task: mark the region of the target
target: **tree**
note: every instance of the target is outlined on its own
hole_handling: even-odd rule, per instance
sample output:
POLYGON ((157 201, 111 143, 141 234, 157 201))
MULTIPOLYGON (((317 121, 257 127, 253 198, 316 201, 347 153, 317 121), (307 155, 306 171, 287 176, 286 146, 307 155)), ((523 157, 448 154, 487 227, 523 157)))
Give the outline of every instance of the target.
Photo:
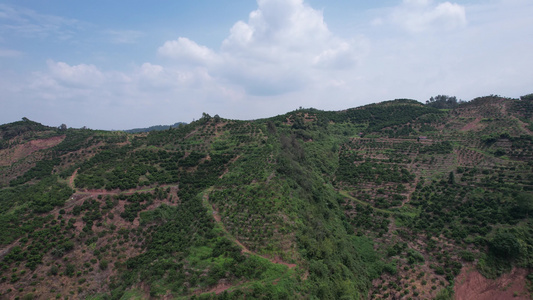
POLYGON ((515 258, 519 255, 520 251, 520 245, 516 236, 511 233, 505 231, 501 231, 496 234, 490 242, 489 247, 490 250, 495 256, 506 259, 511 259, 515 258))
POLYGON ((75 265, 73 264, 67 264, 65 271, 65 274, 68 276, 73 276, 75 272, 75 265))
POLYGON ((275 125, 272 121, 268 121, 267 124, 267 128, 268 132, 272 134, 276 134, 277 132, 276 126, 275 125))
POLYGON ((63 131, 67 130, 67 125, 66 124, 62 124, 59 126, 59 130, 63 131))
POLYGON ((99 264, 99 268, 102 270, 106 270, 108 266, 108 261, 106 260, 101 260, 99 264))
POLYGON ((455 178, 454 173, 453 171, 449 173, 448 183, 453 185, 454 183, 455 185, 455 178))
POLYGON ((532 94, 528 94, 520 97, 521 100, 524 101, 532 101, 533 99, 533 92, 532 94))
POLYGON ((533 195, 528 193, 521 193, 516 197, 517 204, 520 210, 524 211, 526 214, 526 218, 530 217, 529 216, 529 211, 530 213, 533 209, 533 195))
POLYGON ((464 101, 460 100, 458 100, 455 96, 439 95, 438 96, 432 97, 428 100, 426 101, 426 105, 436 108, 441 109, 451 109, 456 107, 464 101))

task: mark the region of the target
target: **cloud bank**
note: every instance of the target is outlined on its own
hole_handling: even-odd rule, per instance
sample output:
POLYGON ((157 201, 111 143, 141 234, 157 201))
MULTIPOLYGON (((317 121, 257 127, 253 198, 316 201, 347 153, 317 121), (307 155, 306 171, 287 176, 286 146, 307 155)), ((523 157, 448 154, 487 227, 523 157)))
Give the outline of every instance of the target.
MULTIPOLYGON (((69 62, 65 59, 48 59, 43 70, 20 75, 0 70, 0 75, 4 80, 0 88, 5 97, 18 100, 9 104, 2 118, 17 114, 50 123, 66 123, 71 126, 112 129, 122 129, 191 120, 205 112, 229 118, 248 119, 267 117, 292 110, 300 106, 332 110, 353 107, 373 102, 406 97, 423 101, 437 94, 455 95, 463 99, 494 93, 516 97, 530 92, 533 75, 533 58, 530 50, 533 42, 526 38, 533 33, 533 4, 525 0, 493 1, 489 4, 463 4, 434 0, 402 0, 394 6, 367 11, 356 29, 333 33, 328 27, 322 10, 317 10, 302 0, 258 0, 256 9, 250 12, 247 19, 234 22, 217 46, 208 47, 197 42, 194 37, 176 35, 175 39, 163 40, 152 50, 153 56, 138 64, 134 62, 122 70, 96 62, 69 62), (41 119, 44 111, 48 121, 41 119)), ((77 21, 51 16, 42 17, 31 11, 0 6, 0 18, 12 20, 23 33, 22 24, 33 24, 33 34, 48 34, 54 31, 64 34, 77 21), (39 25, 39 20, 49 25, 39 25)), ((135 30, 102 30, 110 43, 130 45, 132 52, 144 34, 135 30)), ((24 56, 22 52, 3 46, 0 39, 0 57, 13 58, 24 56)), ((0 29, 7 30, 4 22, 0 29)))
POLYGON ((453 30, 459 28, 465 27, 467 23, 466 12, 465 7, 456 3, 445 2, 439 3, 435 3, 430 0, 404 0, 400 6, 395 8, 390 16, 391 21, 410 32, 415 33, 433 30, 437 31, 442 30, 453 30))

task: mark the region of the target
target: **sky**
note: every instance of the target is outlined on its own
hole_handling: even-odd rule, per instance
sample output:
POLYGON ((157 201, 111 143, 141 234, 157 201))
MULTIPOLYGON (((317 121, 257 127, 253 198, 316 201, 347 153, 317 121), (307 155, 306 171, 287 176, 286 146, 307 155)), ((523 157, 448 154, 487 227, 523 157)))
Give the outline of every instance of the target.
POLYGON ((117 130, 194 121, 205 113, 231 119, 250 120, 283 114, 301 107, 328 110, 340 110, 393 99, 408 98, 423 102, 436 95, 450 95, 467 101, 479 96, 494 94, 516 98, 533 92, 533 0, 446 1, 434 0, 394 0, 372 1, 348 0, 188 0, 130 1, 0 0, 0 124, 17 121, 24 117, 50 126, 87 127, 93 129, 117 130))

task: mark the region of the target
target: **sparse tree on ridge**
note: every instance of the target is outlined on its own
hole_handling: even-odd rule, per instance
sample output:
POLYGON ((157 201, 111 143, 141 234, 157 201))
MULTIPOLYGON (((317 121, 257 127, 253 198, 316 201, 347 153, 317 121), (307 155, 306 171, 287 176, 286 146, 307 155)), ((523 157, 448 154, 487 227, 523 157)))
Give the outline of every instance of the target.
POLYGON ((451 109, 456 107, 460 104, 464 102, 465 101, 459 100, 454 96, 440 95, 436 95, 438 96, 432 97, 426 101, 426 105, 436 108, 441 109, 451 109))

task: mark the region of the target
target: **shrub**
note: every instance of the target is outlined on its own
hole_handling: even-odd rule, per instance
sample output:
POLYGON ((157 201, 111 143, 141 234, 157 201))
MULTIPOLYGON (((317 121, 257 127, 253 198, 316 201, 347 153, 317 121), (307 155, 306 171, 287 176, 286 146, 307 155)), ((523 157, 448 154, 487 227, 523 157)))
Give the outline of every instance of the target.
POLYGON ((465 250, 460 252, 459 255, 461 258, 462 259, 468 262, 470 262, 474 261, 475 258, 473 253, 465 250))
POLYGON ((103 270, 107 269, 108 265, 108 261, 107 260, 103 260, 101 261, 100 262, 99 267, 102 271, 103 270))
POLYGON ((512 233, 499 231, 492 239, 489 244, 489 248, 491 252, 496 256, 500 258, 513 259, 519 255, 520 251, 520 245, 516 237, 512 233))
POLYGON ((69 276, 69 277, 74 275, 75 271, 75 265, 71 264, 67 264, 65 272, 66 275, 69 276))

